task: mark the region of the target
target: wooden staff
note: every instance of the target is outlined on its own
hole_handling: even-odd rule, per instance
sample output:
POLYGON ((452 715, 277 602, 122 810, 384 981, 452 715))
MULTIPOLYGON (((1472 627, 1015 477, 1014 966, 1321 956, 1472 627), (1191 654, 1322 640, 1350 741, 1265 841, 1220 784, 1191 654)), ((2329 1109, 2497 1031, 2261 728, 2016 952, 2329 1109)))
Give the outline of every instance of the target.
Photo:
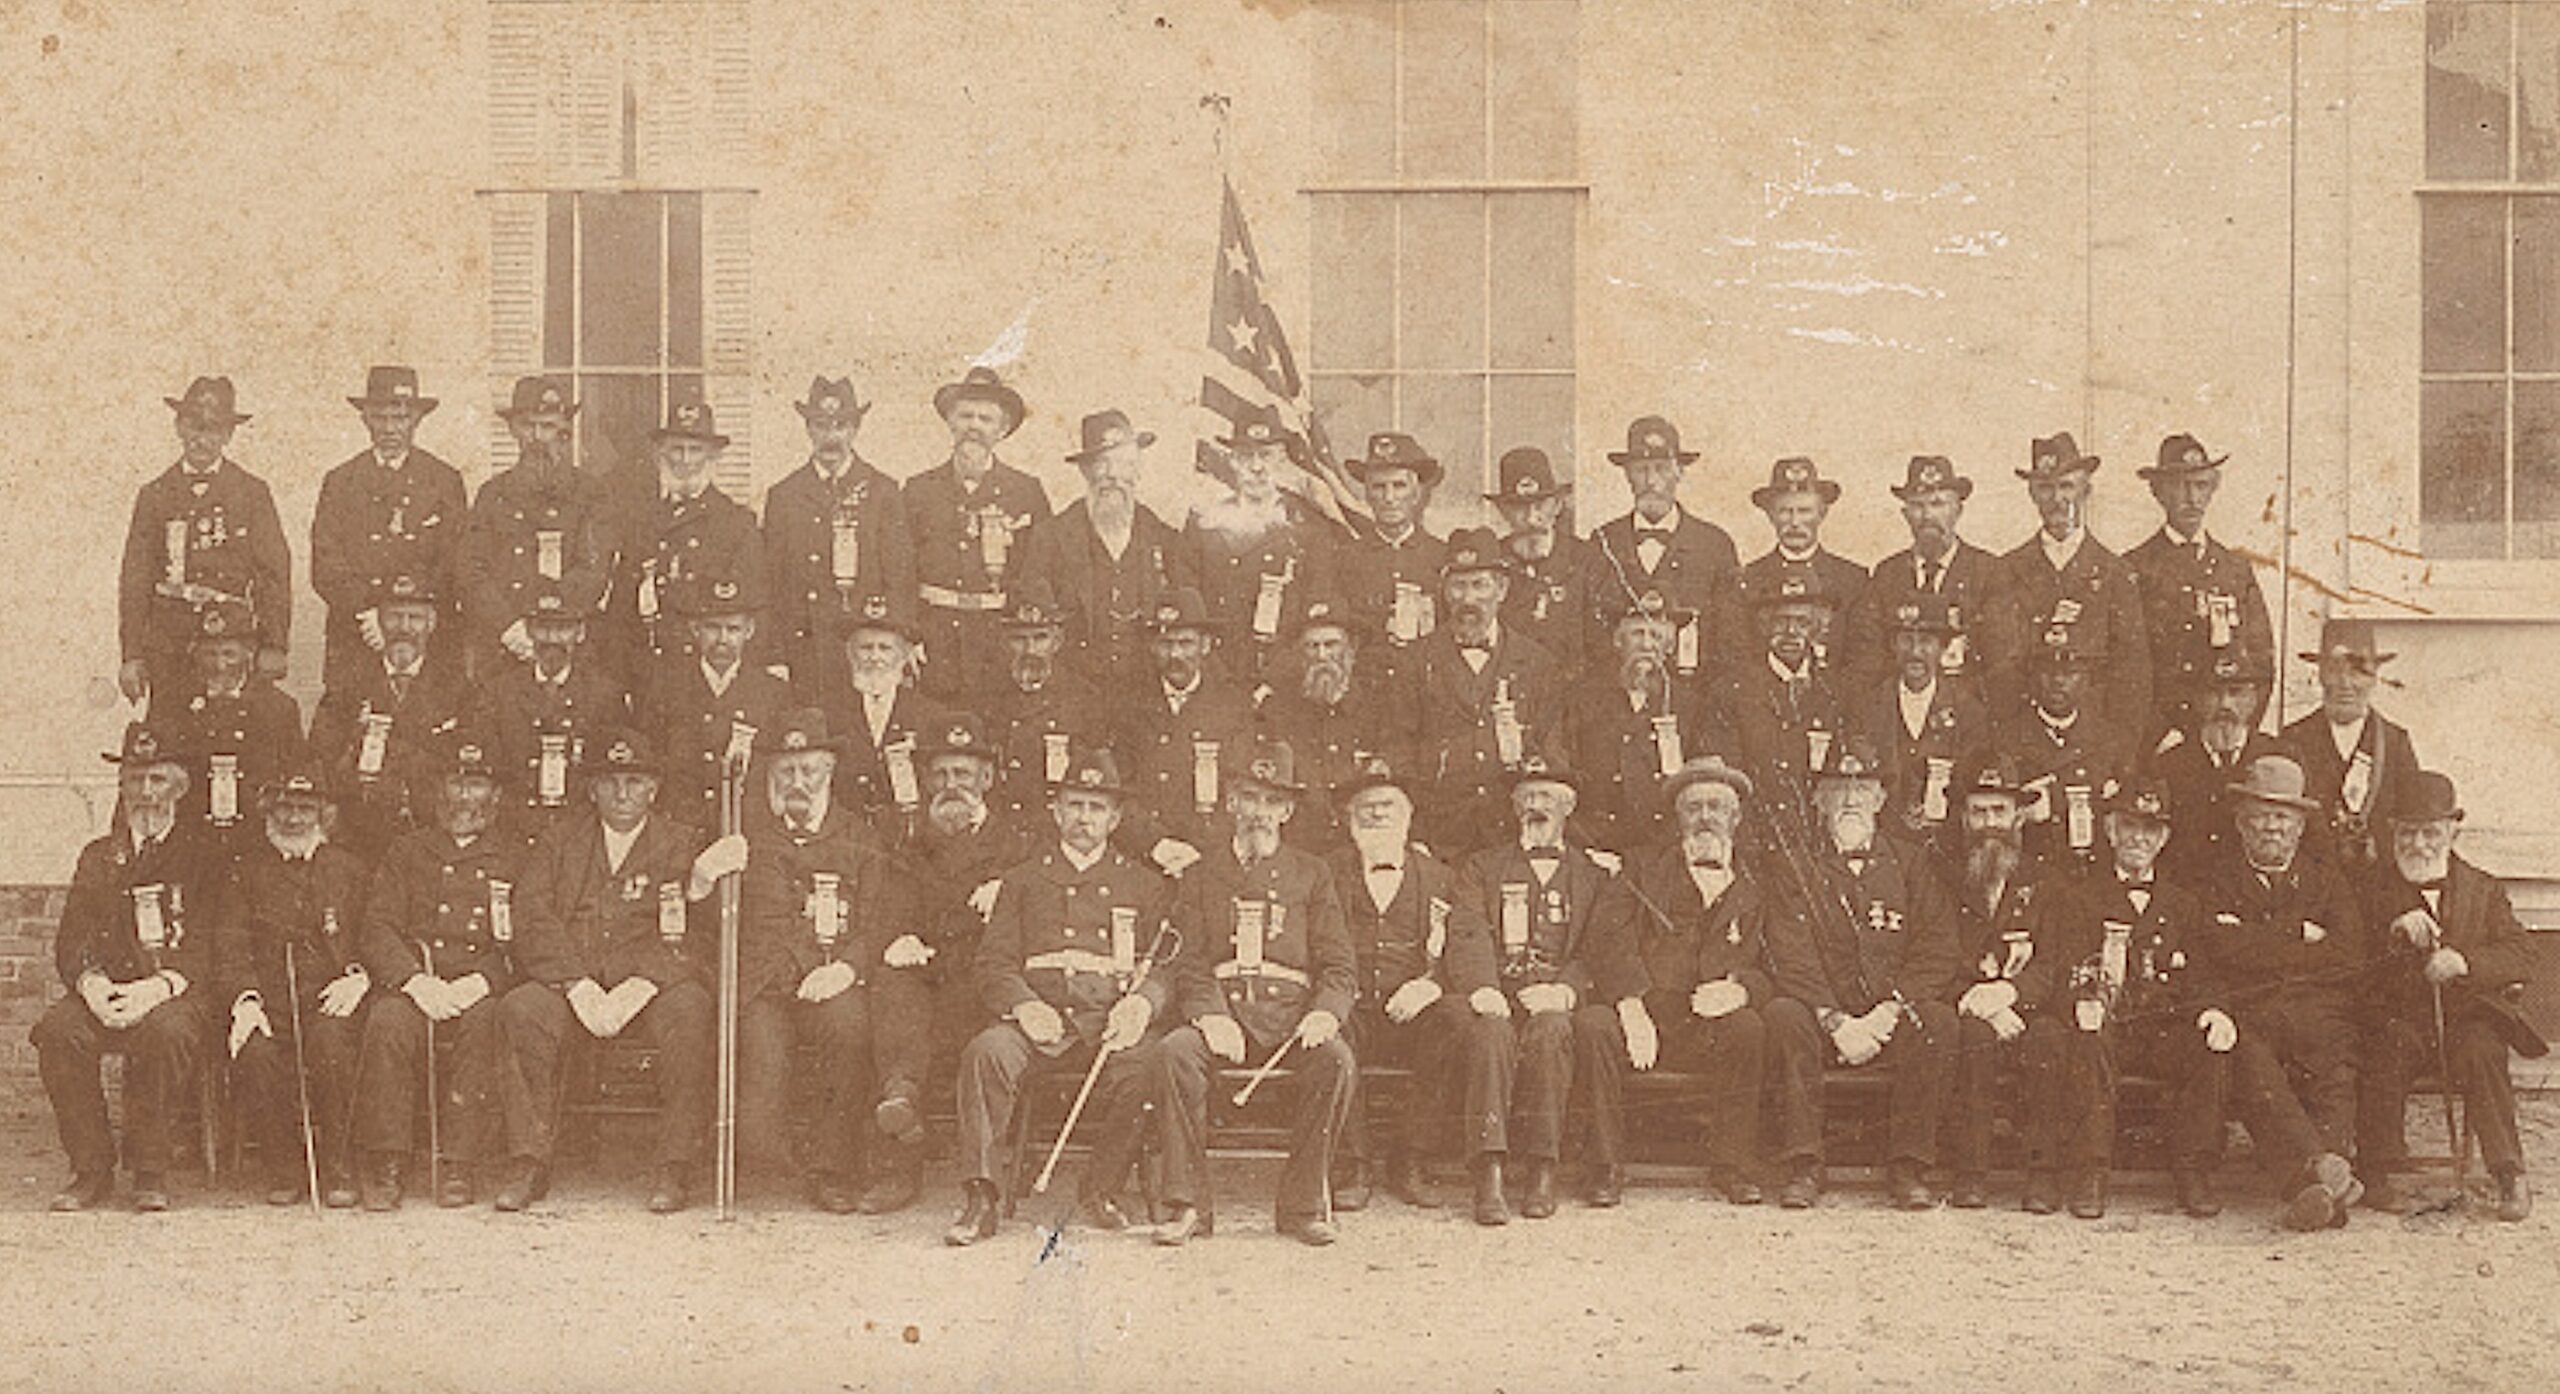
POLYGON ((1232 1097, 1232 1102, 1239 1107, 1245 1105, 1263 1082, 1275 1072, 1281 1060, 1297 1041, 1297 1036, 1293 1030, 1255 1071, 1232 1097))
MULTIPOLYGON (((715 1198, 719 1220, 734 1219, 736 1179, 737 1077, 738 1073, 740 876, 733 872, 720 878, 719 889, 717 1110, 715 1136, 715 1198)), ((724 759, 720 791, 720 822, 723 837, 738 835, 741 829, 745 766, 743 742, 733 738, 732 748, 724 759)))
MULTIPOLYGON (((426 1039, 425 1057, 429 1134, 430 1190, 440 1205, 442 1196, 441 1177, 442 1152, 440 1123, 441 1099, 437 1061, 436 1020, 432 1014, 424 1014, 426 1039)), ((423 973, 432 978, 436 976, 430 947, 422 940, 417 945, 423 973)))
POLYGON ((313 1115, 303 1037, 303 1021, 294 943, 288 940, 284 946, 289 1006, 292 1019, 300 1127, 310 1202, 316 1215, 323 1213, 324 1207, 317 1170, 313 1115))

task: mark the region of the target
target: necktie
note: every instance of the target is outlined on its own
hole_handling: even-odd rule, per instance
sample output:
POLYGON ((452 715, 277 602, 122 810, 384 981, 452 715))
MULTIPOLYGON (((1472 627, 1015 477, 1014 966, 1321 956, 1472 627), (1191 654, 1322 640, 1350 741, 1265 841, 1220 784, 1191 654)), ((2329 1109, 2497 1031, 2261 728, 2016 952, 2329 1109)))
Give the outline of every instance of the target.
POLYGON ((1943 572, 1943 563, 1934 559, 1924 559, 1921 563, 1920 588, 1923 592, 1934 593, 1938 590, 1940 578, 1943 572))
POLYGON ((404 704, 414 676, 413 674, 402 672, 393 672, 389 677, 389 686, 394 705, 404 704))

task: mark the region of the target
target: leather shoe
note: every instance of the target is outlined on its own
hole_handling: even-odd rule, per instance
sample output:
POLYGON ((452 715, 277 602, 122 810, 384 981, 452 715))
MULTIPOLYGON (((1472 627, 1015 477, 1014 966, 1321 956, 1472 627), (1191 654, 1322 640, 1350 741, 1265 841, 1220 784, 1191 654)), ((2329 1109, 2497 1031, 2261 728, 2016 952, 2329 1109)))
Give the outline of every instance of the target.
POLYGON ((1760 1204, 1764 1198, 1763 1190, 1747 1171, 1734 1167, 1711 1167, 1708 1176, 1709 1186, 1731 1205, 1746 1206, 1760 1204))
POLYGON ((1307 1246, 1322 1247, 1331 1245, 1339 1240, 1339 1230, 1333 1221, 1320 1215, 1287 1219, 1274 1226, 1280 1234, 1295 1238, 1307 1246))
POLYGON ((2281 1220, 2285 1228, 2301 1232, 2309 1232, 2331 1227, 2337 1212, 2334 1201, 2326 1187, 2315 1179, 2301 1186, 2289 1199, 2282 1213, 2281 1220))
POLYGON ((1594 1172, 1585 1203, 1592 1208, 1615 1208, 1623 1202, 1624 1169, 1615 1163, 1598 1167, 1594 1172))
POLYGON ((922 1186, 921 1162, 911 1156, 905 1160, 891 1163, 874 1177, 870 1183, 852 1203, 852 1208, 866 1215, 886 1214, 904 1210, 919 1198, 922 1186))
POLYGON ((2029 1171, 2022 1200, 2022 1209, 2026 1214, 2051 1215, 2059 1209, 2054 1177, 2051 1171, 2038 1169, 2029 1171))
POLYGON ((297 1178, 289 1180, 280 1179, 270 1184, 263 1196, 265 1204, 274 1207, 292 1206, 303 1200, 306 1193, 303 1180, 297 1178))
POLYGON ((511 1213, 524 1211, 532 1201, 537 1188, 540 1165, 530 1158, 518 1158, 512 1164, 507 1179, 493 1198, 493 1206, 497 1211, 511 1213))
POLYGON ((331 1209, 348 1209, 357 1206, 360 1197, 354 1180, 341 1171, 326 1177, 323 1199, 325 1207, 331 1209))
POLYGON ((2409 1197, 2399 1186, 2395 1178, 2387 1171, 2377 1170, 2365 1183, 2365 1190, 2358 1203, 2365 1208, 2392 1215, 2405 1215, 2411 1207, 2409 1197))
POLYGON ((1818 1204, 1822 1189, 1822 1177, 1820 1165, 1809 1159, 1794 1163, 1780 1189, 1778 1203, 1782 1209, 1803 1210, 1814 1208, 1818 1204))
POLYGON ((1084 1196, 1079 1203, 1080 1218, 1086 1227, 1107 1232, 1125 1231, 1131 1225, 1128 1216, 1116 1197, 1105 1192, 1084 1196))
POLYGON ((440 1208, 453 1209, 464 1208, 473 1204, 476 1198, 472 1175, 468 1167, 448 1160, 436 1202, 440 1208))
POLYGON ((1551 1159, 1533 1159, 1528 1162, 1526 1189, 1519 1212, 1525 1218, 1535 1220, 1552 1217, 1556 1210, 1555 1169, 1557 1164, 1551 1159))
POLYGON ((859 1198, 847 1179, 837 1174, 820 1174, 811 1177, 809 1187, 810 1202, 823 1213, 838 1215, 853 1213, 858 1207, 859 1198))
POLYGON ((1163 1247, 1182 1247, 1195 1237, 1208 1233, 1205 1217, 1194 1205, 1176 1206, 1168 1219, 1158 1225, 1153 1233, 1153 1243, 1163 1247))
POLYGON ((171 1200, 163 1177, 157 1173, 137 1173, 134 1179, 133 1205, 137 1213, 161 1213, 170 1209, 171 1200))
POLYGON ((402 1197, 399 1157, 384 1151, 373 1156, 360 1185, 360 1201, 365 1211, 379 1213, 397 1210, 402 1197))
POLYGON ((944 1243, 954 1247, 967 1247, 993 1237, 998 1229, 1000 1209, 996 1187, 990 1181, 973 1179, 964 1183, 964 1209, 944 1232, 944 1243))
POLYGON ((1353 1161, 1344 1179, 1333 1186, 1333 1205, 1336 1210, 1344 1212, 1358 1212, 1366 1209, 1372 1197, 1373 1190, 1370 1165, 1365 1161, 1353 1161))
POLYGON ((659 1169, 658 1178, 647 1200, 647 1210, 654 1214, 670 1214, 682 1211, 689 1203, 689 1188, 685 1168, 679 1164, 665 1164, 659 1169))
POLYGON ((2532 1191, 2525 1175, 2520 1171, 2504 1171, 2495 1176, 2500 1201, 2495 1214, 2501 1222, 2518 1223, 2530 1217, 2533 1207, 2532 1191))
POLYGON ((2222 1205, 2215 1191, 2211 1173, 2203 1169, 2181 1168, 2173 1171, 2177 1207, 2184 1213, 2193 1218, 2211 1218, 2221 1213, 2222 1205))
POLYGON ((2103 1217, 2107 1208, 2109 1174, 2106 1170, 2092 1169, 2080 1173, 2075 1179, 2073 1191, 2069 1204, 2070 1213, 2077 1218, 2092 1220, 2103 1217))
POLYGON ((1969 1210, 1986 1209, 1989 1203, 1986 1180, 1981 1174, 1969 1173, 1958 1175, 1954 1180, 1949 1197, 1949 1203, 1953 1208, 1969 1210))
POLYGON ((1389 1165, 1386 1182, 1389 1192, 1405 1205, 1419 1209, 1438 1209, 1442 1203, 1433 1188, 1420 1158, 1408 1150, 1397 1155, 1389 1165))
POLYGON ((1476 1167, 1473 1203, 1473 1219, 1479 1225, 1491 1227, 1506 1225, 1511 1217, 1504 1193, 1501 1153, 1488 1153, 1479 1160, 1476 1167))
POLYGON ((2343 1227, 2345 1213, 2360 1200, 2365 1190, 2364 1183, 2355 1176, 2351 1165, 2345 1158, 2334 1153, 2324 1153, 2312 1163, 2316 1180, 2329 1192, 2334 1213, 2332 1222, 2333 1226, 2343 1227))
POLYGON ((912 1089, 902 1085, 893 1085, 875 1107, 874 1116, 875 1125, 883 1135, 901 1144, 912 1145, 922 1140, 925 1132, 923 1113, 915 1102, 912 1089))
POLYGON ((86 1211, 104 1203, 113 1194, 113 1173, 83 1173, 75 1175, 50 1201, 50 1209, 61 1214, 86 1211))
POLYGON ((1895 1163, 1888 1167, 1887 1189, 1891 1204, 1896 1208, 1907 1211, 1921 1211, 1935 1208, 1938 1199, 1924 1181, 1918 1168, 1906 1163, 1895 1163))

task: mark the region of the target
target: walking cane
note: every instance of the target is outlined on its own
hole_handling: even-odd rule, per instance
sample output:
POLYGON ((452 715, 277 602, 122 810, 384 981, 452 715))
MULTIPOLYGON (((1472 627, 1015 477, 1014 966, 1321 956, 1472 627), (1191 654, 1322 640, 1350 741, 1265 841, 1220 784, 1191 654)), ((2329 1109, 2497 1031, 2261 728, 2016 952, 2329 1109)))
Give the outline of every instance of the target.
MULTIPOLYGON (((423 1013, 426 1025, 425 1065, 428 1107, 430 1190, 440 1204, 442 1195, 441 1176, 442 1151, 440 1122, 441 1098, 437 1061, 436 1020, 431 1014, 423 1013)), ((432 978, 436 976, 430 947, 423 941, 417 944, 423 973, 432 978)))
POLYGON ((2439 1091, 2450 1147, 2454 1158, 2457 1204, 2467 1198, 2467 1171, 2469 1140, 2457 1123, 2454 1102, 2454 1083, 2449 1061, 2449 1048, 2446 1035, 2443 984, 2430 983, 2439 1069, 2439 1091))
POLYGON ((1298 1040, 1294 1032, 1287 1037, 1255 1071, 1232 1097, 1232 1102, 1239 1107, 1245 1105, 1263 1082, 1275 1072, 1281 1060, 1298 1040))
MULTIPOLYGON (((741 899, 740 876, 731 872, 719 882, 718 1033, 715 1140, 715 1202, 719 1220, 733 1220, 736 1194, 736 1135, 739 1004, 739 928, 741 899)), ((743 780, 754 731, 740 724, 733 726, 731 743, 723 762, 720 792, 720 823, 723 837, 738 835, 742 826, 743 780)))
POLYGON ((309 1199, 316 1216, 325 1212, 317 1171, 313 1116, 303 1038, 303 1021, 294 943, 288 940, 284 946, 289 1006, 292 1017, 295 1068, 302 1144, 305 1158, 309 1199))
MULTIPOLYGON (((1100 1046, 1032 1187, 1033 1194, 1044 1194, 1108 1058, 1115 1048, 1100 1046)), ((1145 982, 1168 934, 1174 934, 1169 924, 1160 923, 1145 955, 1137 962, 1124 997, 1136 994, 1145 982)))

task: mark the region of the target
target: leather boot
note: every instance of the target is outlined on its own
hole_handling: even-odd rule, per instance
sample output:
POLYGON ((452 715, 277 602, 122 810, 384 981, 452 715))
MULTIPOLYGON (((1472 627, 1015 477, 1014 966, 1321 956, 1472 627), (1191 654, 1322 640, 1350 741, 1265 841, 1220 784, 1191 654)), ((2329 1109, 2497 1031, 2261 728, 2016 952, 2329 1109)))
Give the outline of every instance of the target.
POLYGON ((1387 1175, 1387 1188, 1402 1204, 1419 1209, 1437 1209, 1442 1203, 1435 1193, 1420 1158, 1408 1149, 1397 1154, 1390 1164, 1387 1175))
POLYGON ((1895 1162, 1888 1166, 1887 1189, 1890 1201, 1895 1208, 1908 1211, 1933 1210, 1937 1202, 1936 1196, 1927 1185, 1918 1166, 1907 1162, 1895 1162))
POLYGON ((2173 1176, 2178 1208, 2187 1215, 2196 1218, 2212 1218, 2221 1212, 2222 1206, 2215 1189, 2211 1171, 2201 1166, 2173 1169, 2173 1176))
POLYGON ((2051 1171, 2043 1169, 2029 1171, 2021 1207, 2027 1214, 2048 1215, 2055 1213, 2058 1208, 2055 1179, 2051 1171))
POLYGON ((1822 1168, 1816 1160, 1802 1159, 1792 1164, 1779 1193, 1779 1206, 1784 1209, 1797 1210, 1812 1209, 1818 1204, 1822 1189, 1822 1168))
POLYGON ((1708 1178, 1709 1186, 1731 1205, 1745 1206, 1760 1204, 1764 1198, 1762 1188, 1745 1168, 1731 1166, 1716 1166, 1709 1169, 1708 1178))
POLYGON ((1365 1159, 1353 1159, 1349 1164, 1344 1178, 1333 1187, 1333 1206, 1338 1212, 1358 1212, 1367 1209, 1373 1193, 1371 1166, 1365 1159))
POLYGON ((371 1212, 389 1212, 398 1208, 402 1199, 401 1159, 396 1153, 376 1152, 372 1157, 360 1184, 360 1202, 364 1210, 371 1212))
POLYGON ((1556 1210, 1556 1162, 1552 1159, 1533 1159, 1527 1162, 1527 1181, 1520 1212, 1524 1218, 1535 1220, 1552 1217, 1556 1210))
POLYGON ((540 1187, 540 1164, 533 1158, 517 1158, 512 1161, 506 1180, 492 1200, 496 1211, 511 1213, 524 1211, 531 1203, 540 1187))
POLYGON ((49 1209, 59 1213, 78 1212, 96 1208, 112 1195, 114 1180, 112 1173, 81 1173, 76 1175, 52 1198, 49 1209))
POLYGON ((2518 1223, 2530 1217, 2533 1207, 2532 1191, 2525 1175, 2520 1169, 2499 1171, 2495 1177, 2499 1198, 2497 1217, 2501 1222, 2518 1223))
POLYGON ((993 1237, 998 1229, 1000 1210, 997 1189, 992 1182, 980 1179, 964 1181, 964 1206, 962 1212, 944 1232, 944 1243, 954 1247, 966 1247, 993 1237))
POLYGON ((917 1200, 921 1191, 922 1157, 917 1149, 900 1144, 891 1144, 882 1166, 854 1204, 854 1208, 867 1215, 892 1213, 905 1209, 917 1200))
POLYGON ((1486 1153, 1479 1158, 1474 1169, 1473 1219, 1477 1224, 1490 1227, 1506 1225, 1511 1217, 1504 1193, 1503 1156, 1499 1153, 1486 1153))
POLYGON ((2081 1173, 2076 1177, 2069 1205, 2070 1213, 2077 1218, 2094 1220, 2104 1216, 2107 1207, 2109 1172, 2103 1169, 2091 1169, 2081 1173))
POLYGON ((1592 1208, 1614 1208, 1622 1204, 1624 1181, 1623 1168, 1615 1163, 1596 1167, 1585 1202, 1592 1208))
POLYGON ((684 1210, 690 1202, 689 1184, 686 1167, 679 1163, 667 1163, 660 1166, 655 1184, 647 1201, 648 1212, 655 1214, 672 1214, 684 1210))
POLYGON ((1955 1176, 1949 1197, 1950 1206, 1957 1209, 1979 1210, 1987 1208, 1989 1202, 1986 1177, 1979 1173, 1963 1173, 1955 1176))

